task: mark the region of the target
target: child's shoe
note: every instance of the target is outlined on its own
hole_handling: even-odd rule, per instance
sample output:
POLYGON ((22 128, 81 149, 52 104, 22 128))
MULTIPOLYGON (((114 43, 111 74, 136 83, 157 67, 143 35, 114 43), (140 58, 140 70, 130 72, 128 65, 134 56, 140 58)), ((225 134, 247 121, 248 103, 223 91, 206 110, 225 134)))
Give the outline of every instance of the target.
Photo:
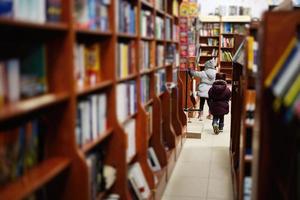
POLYGON ((219 127, 219 132, 223 132, 223 128, 219 127))
POLYGON ((198 115, 198 117, 199 121, 203 121, 203 111, 200 111, 198 115))
POLYGON ((218 135, 219 133, 219 128, 218 124, 213 124, 213 127, 214 133, 218 135))

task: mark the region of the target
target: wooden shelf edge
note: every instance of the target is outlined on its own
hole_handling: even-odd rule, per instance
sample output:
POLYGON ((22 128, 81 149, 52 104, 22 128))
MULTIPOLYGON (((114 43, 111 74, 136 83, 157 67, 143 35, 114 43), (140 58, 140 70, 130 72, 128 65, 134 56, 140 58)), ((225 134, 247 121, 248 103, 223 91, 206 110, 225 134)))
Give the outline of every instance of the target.
POLYGON ((164 11, 157 8, 155 9, 156 11, 159 15, 163 15, 164 17, 165 13, 164 11))
POLYGON ((127 123, 132 119, 136 117, 137 113, 136 111, 134 114, 127 116, 127 118, 121 122, 119 122, 123 125, 127 123))
POLYGON ((155 186, 157 187, 157 185, 159 185, 162 180, 162 179, 166 173, 167 167, 163 167, 160 171, 153 172, 154 176, 158 177, 157 178, 157 182, 155 186))
POLYGON ((101 82, 94 85, 88 86, 90 85, 86 85, 82 87, 78 87, 77 90, 77 95, 83 95, 99 90, 109 87, 113 85, 113 81, 112 80, 108 80, 106 81, 101 81, 101 82))
POLYGON ((96 36, 112 36, 112 32, 110 31, 106 31, 94 30, 90 29, 76 28, 76 33, 79 34, 95 35, 96 36))
POLYGON ((142 36, 141 35, 141 40, 146 40, 150 41, 154 40, 154 37, 142 36))
POLYGON ((150 3, 145 0, 141 0, 142 5, 152 9, 154 9, 154 5, 150 3))
POLYGON ((16 103, 11 103, 7 105, 3 105, 5 106, 0 110, 0 122, 12 119, 12 118, 28 114, 29 113, 55 104, 67 100, 69 96, 67 93, 62 93, 58 94, 46 94, 28 99, 29 100, 22 100, 16 103))
POLYGON ((155 37, 156 42, 162 43, 166 41, 164 39, 156 38, 155 37))
POLYGON ((151 73, 156 69, 154 68, 149 68, 151 69, 142 70, 140 73, 140 75, 144 75, 150 73, 151 73))
POLYGON ((41 187, 48 182, 53 178, 59 174, 64 170, 70 165, 70 160, 66 158, 60 157, 53 157, 55 158, 50 158, 44 161, 43 162, 32 169, 27 173, 23 176, 17 180, 5 186, 0 189, 0 194, 1 198, 6 199, 22 199, 33 193, 36 190, 41 187))
POLYGON ((94 140, 87 143, 82 146, 81 149, 84 153, 86 153, 92 149, 94 147, 99 144, 107 138, 112 134, 113 130, 114 129, 110 128, 99 134, 99 137, 94 140))
POLYGON ((120 39, 121 38, 136 39, 137 38, 137 34, 125 33, 119 33, 121 32, 117 33, 117 35, 120 39))
POLYGON ((22 20, 10 18, 0 17, 0 25, 7 26, 22 28, 34 29, 51 30, 64 31, 68 30, 68 26, 67 23, 59 22, 54 23, 48 22, 42 23, 31 21, 22 20))
POLYGON ((117 83, 119 83, 131 80, 131 79, 135 79, 137 76, 137 74, 131 74, 133 75, 129 75, 126 77, 117 79, 117 83))
POLYGON ((142 105, 144 106, 145 107, 146 107, 152 104, 153 103, 153 99, 152 98, 150 99, 142 105))
POLYGON ((220 35, 214 36, 201 36, 200 34, 200 37, 209 38, 218 38, 219 36, 220 35))

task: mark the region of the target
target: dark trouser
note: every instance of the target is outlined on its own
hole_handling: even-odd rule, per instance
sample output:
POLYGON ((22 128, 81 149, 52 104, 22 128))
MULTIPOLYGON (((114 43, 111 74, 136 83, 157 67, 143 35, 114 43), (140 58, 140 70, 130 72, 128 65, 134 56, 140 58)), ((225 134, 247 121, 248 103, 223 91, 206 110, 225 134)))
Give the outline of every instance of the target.
POLYGON ((203 111, 204 106, 205 102, 206 101, 208 105, 208 98, 202 97, 200 97, 200 105, 199 110, 202 111, 203 111))
POLYGON ((219 125, 219 129, 221 129, 222 130, 224 126, 224 115, 213 115, 213 120, 212 125, 217 124, 219 125))

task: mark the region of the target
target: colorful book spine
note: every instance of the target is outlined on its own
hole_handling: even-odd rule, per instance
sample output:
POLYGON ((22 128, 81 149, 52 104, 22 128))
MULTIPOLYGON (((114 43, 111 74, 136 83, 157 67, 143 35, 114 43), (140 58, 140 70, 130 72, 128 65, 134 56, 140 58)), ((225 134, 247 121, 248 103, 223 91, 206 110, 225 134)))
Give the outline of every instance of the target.
POLYGON ((153 67, 152 65, 153 59, 151 55, 152 51, 151 43, 147 41, 141 41, 140 44, 140 56, 139 54, 140 62, 140 69, 141 71, 149 69, 153 67))
POLYGON ((157 67, 161 67, 164 66, 164 46, 160 44, 159 43, 156 47, 156 65, 157 67))
POLYGON ((61 17, 62 9, 61 0, 47 0, 46 11, 47 17, 47 21, 50 22, 59 22, 61 21, 61 17))
POLYGON ((141 17, 140 26, 141 36, 144 37, 153 37, 154 35, 154 19, 152 14, 151 11, 145 10, 141 10, 141 17))
POLYGON ((166 90, 165 86, 166 80, 166 74, 165 70, 159 70, 155 75, 155 80, 156 84, 155 89, 157 95, 159 95, 166 90))
POLYGON ((124 78, 130 75, 135 73, 137 71, 135 70, 136 66, 135 60, 136 58, 136 51, 135 46, 136 46, 134 41, 128 42, 130 43, 120 42, 118 45, 118 64, 117 77, 120 78, 124 78))
POLYGON ((125 0, 119 0, 118 3, 119 9, 118 20, 118 24, 119 32, 121 33, 136 34, 136 16, 137 10, 136 6, 132 5, 132 4, 125 0))
POLYGON ((0 17, 6 17, 10 18, 13 17, 14 13, 13 12, 13 0, 1 0, 0 3, 0 17))
POLYGON ((172 38, 172 29, 171 20, 170 18, 166 18, 165 23, 166 23, 165 26, 165 39, 167 40, 171 40, 172 38))
POLYGON ((148 100, 149 102, 150 96, 150 79, 148 75, 145 75, 141 77, 140 89, 141 95, 141 101, 143 104, 147 103, 148 100))
POLYGON ((156 20, 155 27, 155 33, 156 39, 160 39, 163 40, 164 38, 164 30, 165 32, 164 19, 162 17, 158 16, 156 16, 155 22, 156 20))

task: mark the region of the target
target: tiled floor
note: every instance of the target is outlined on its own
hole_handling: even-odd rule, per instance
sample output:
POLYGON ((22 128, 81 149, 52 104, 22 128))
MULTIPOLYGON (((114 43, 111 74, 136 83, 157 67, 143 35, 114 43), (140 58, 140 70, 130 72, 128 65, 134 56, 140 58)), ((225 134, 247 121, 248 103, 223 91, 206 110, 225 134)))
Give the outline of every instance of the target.
POLYGON ((201 139, 187 139, 180 156, 164 194, 162 200, 233 200, 232 184, 230 168, 229 146, 230 132, 230 115, 226 115, 225 122, 224 132, 217 135, 213 134, 211 123, 211 120, 206 119, 201 122, 193 118, 191 123, 188 124, 188 129, 194 132, 201 131, 202 135, 201 139))

